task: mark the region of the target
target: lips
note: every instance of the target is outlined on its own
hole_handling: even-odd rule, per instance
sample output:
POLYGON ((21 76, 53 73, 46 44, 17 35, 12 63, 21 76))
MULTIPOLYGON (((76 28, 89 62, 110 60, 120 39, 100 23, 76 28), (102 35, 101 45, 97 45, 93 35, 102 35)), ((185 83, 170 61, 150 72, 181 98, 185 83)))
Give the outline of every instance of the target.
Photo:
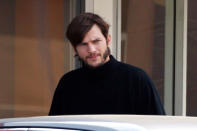
POLYGON ((94 55, 90 55, 86 57, 89 59, 95 59, 100 55, 98 54, 94 55))
POLYGON ((88 57, 90 59, 94 59, 98 57, 96 56, 92 56, 88 57))

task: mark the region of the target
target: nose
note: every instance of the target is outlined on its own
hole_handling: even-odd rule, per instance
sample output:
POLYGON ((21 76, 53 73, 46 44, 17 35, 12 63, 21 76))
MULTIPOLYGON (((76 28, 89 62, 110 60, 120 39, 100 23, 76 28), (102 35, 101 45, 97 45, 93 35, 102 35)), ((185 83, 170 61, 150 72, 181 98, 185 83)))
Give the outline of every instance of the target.
POLYGON ((90 52, 91 53, 96 51, 96 49, 95 45, 94 45, 90 43, 88 45, 88 52, 90 52))

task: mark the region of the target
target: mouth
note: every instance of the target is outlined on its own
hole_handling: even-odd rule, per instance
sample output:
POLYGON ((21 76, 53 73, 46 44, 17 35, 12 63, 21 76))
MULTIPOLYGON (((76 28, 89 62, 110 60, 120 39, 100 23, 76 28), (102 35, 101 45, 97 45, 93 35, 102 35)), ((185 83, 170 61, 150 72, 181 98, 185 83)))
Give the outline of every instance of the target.
POLYGON ((97 58, 97 56, 91 56, 87 58, 93 59, 97 58))
POLYGON ((99 55, 91 55, 86 57, 88 58, 86 59, 95 60, 96 60, 99 55))

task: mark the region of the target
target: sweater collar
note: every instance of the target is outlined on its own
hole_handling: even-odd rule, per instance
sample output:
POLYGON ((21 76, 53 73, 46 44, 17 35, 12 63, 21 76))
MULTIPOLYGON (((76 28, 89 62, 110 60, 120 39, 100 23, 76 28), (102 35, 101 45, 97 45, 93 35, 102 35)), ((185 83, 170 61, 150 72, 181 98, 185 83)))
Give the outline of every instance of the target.
POLYGON ((106 75, 113 70, 115 70, 118 65, 118 61, 111 55, 110 56, 110 60, 104 64, 96 68, 90 68, 86 66, 83 67, 85 71, 86 71, 92 75, 101 76, 106 75))

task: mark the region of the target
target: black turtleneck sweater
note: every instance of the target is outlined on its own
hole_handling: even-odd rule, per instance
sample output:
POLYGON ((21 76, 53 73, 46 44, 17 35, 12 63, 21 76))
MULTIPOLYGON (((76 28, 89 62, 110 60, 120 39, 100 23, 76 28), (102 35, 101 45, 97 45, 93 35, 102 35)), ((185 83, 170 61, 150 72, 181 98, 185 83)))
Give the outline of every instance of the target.
POLYGON ((64 75, 59 82, 54 95, 49 115, 84 114, 161 114, 161 115, 165 114, 164 110, 157 92, 151 80, 144 71, 136 67, 123 63, 119 62, 110 55, 110 60, 106 63, 98 68, 92 69, 85 67, 72 71, 64 75))

